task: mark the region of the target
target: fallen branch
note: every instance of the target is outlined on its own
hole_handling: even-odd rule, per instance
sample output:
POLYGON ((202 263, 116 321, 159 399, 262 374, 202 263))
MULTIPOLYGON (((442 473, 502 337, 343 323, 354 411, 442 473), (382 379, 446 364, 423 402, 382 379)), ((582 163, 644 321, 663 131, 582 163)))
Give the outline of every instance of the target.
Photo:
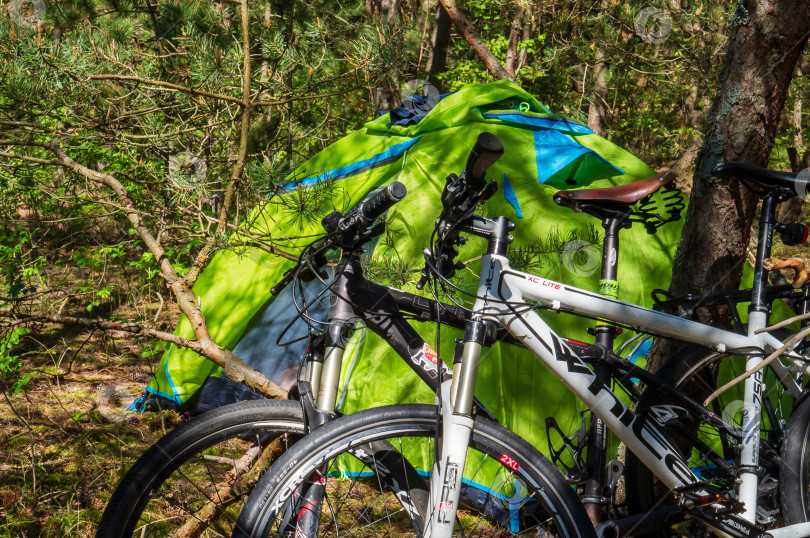
POLYGON ((215 521, 221 517, 225 509, 236 501, 247 497, 261 477, 263 473, 284 450, 281 441, 285 438, 282 434, 274 440, 259 454, 258 447, 254 447, 244 454, 239 460, 235 461, 234 469, 228 472, 227 481, 217 486, 216 492, 208 498, 218 500, 208 503, 195 513, 191 515, 184 525, 171 534, 172 538, 195 538, 199 536, 215 521))
POLYGON ((247 365, 237 355, 217 345, 208 331, 204 316, 188 281, 178 276, 167 255, 159 242, 144 223, 124 185, 113 175, 93 170, 74 161, 62 150, 56 142, 45 144, 59 159, 61 165, 92 181, 110 188, 117 196, 127 218, 153 256, 161 270, 161 275, 174 295, 181 311, 189 321, 196 338, 191 340, 174 335, 165 339, 183 347, 187 347, 222 367, 225 376, 235 381, 244 383, 255 390, 271 398, 286 398, 286 392, 263 375, 247 365))

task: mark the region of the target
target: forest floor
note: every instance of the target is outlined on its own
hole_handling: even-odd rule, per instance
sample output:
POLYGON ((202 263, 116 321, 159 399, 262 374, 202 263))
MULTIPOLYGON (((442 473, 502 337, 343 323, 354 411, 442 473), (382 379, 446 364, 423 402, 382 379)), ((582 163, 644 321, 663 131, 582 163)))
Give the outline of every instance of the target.
POLYGON ((172 412, 138 414, 123 410, 137 397, 141 395, 159 355, 142 357, 143 347, 128 333, 86 331, 35 324, 26 340, 39 342, 48 353, 35 352, 26 356, 24 371, 32 374, 31 381, 17 394, 9 394, 9 386, 3 386, 3 395, 0 401, 0 537, 93 536, 102 512, 118 481, 139 456, 179 420, 172 412))

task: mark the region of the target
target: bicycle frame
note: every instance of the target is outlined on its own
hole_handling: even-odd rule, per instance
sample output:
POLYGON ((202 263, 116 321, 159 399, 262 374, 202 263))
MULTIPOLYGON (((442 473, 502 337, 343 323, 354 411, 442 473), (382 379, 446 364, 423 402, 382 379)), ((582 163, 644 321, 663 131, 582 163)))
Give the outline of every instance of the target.
MULTIPOLYGON (((332 286, 329 314, 329 326, 323 354, 311 354, 307 361, 306 380, 311 383, 318 410, 334 414, 343 357, 350 334, 356 322, 361 321, 373 332, 385 340, 388 344, 435 393, 438 389, 440 382, 450 379, 451 371, 443 362, 437 366, 438 354, 431 355, 429 345, 419 333, 402 314, 403 312, 418 316, 420 320, 434 322, 440 321, 442 325, 463 330, 472 315, 471 311, 452 305, 441 303, 416 295, 366 280, 357 254, 345 252, 336 271, 336 281, 332 286), (437 368, 441 369, 440 377, 437 368)), ((499 341, 522 346, 502 328, 496 337, 499 341)))
MULTIPOLYGON (((473 216, 472 224, 462 226, 463 231, 490 238, 490 251, 481 259, 481 273, 472 321, 467 325, 461 368, 448 388, 444 382, 441 401, 444 424, 441 458, 435 465, 431 486, 431 518, 426 536, 437 537, 451 536, 461 485, 461 476, 472 427, 470 411, 482 346, 488 328, 499 324, 530 350, 670 489, 696 486, 700 481, 659 428, 654 417, 641 417, 632 412, 588 366, 533 310, 537 305, 526 301, 536 301, 550 306, 552 310, 605 320, 629 327, 638 332, 655 334, 705 346, 720 352, 730 352, 747 356, 747 370, 762 361, 766 353, 781 348, 783 343, 768 333, 755 334, 767 324, 767 309, 751 309, 747 335, 712 327, 511 269, 504 253, 509 222, 502 218, 491 220, 473 216)), ((732 514, 710 517, 692 512, 723 536, 747 536, 754 528, 758 480, 758 449, 763 378, 761 370, 745 380, 742 451, 738 495, 746 510, 739 516, 732 514)), ((775 360, 772 366, 790 394, 799 395, 802 390, 791 376, 789 367, 775 360)), ((774 537, 810 535, 810 522, 768 531, 774 537)), ((801 355, 789 352, 782 355, 788 359, 803 360, 801 355)))

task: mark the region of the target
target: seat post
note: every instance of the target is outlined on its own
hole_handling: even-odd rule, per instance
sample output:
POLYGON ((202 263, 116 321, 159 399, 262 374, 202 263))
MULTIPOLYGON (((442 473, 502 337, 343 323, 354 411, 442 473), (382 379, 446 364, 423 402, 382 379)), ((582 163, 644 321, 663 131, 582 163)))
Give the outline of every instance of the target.
POLYGON ((770 309, 766 297, 766 289, 768 282, 768 271, 763 268, 764 260, 771 255, 771 246, 777 199, 777 194, 770 192, 763 197, 759 225, 759 234, 755 261, 751 303, 749 307, 749 312, 762 312, 767 315, 770 309))
POLYGON ((602 223, 605 233, 603 244, 601 274, 598 293, 617 299, 618 294, 617 271, 618 263, 619 231, 622 227, 623 218, 619 217, 606 217, 602 223))
MULTIPOLYGON (((625 215, 605 217, 602 222, 605 233, 603 243, 602 264, 598 292, 603 295, 614 298, 618 297, 617 269, 618 265, 619 232, 626 220, 625 215)), ((583 500, 586 510, 593 523, 599 523, 602 518, 602 510, 610 501, 605 495, 606 462, 604 450, 588 450, 586 463, 588 480, 585 485, 585 493, 583 500)), ((609 352, 613 351, 614 340, 617 333, 616 327, 600 323, 594 327, 595 343, 609 352)), ((592 414, 590 427, 593 443, 589 446, 598 447, 605 446, 606 429, 600 419, 592 414)), ((598 379, 607 384, 610 379, 610 367, 604 364, 597 364, 594 370, 598 379)))

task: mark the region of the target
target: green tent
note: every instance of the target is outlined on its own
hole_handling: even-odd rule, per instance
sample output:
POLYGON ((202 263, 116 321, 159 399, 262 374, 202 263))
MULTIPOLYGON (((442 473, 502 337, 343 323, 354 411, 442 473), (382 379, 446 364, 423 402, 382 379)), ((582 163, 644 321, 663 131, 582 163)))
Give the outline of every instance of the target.
MULTIPOLYGON (((479 133, 490 130, 504 143, 505 155, 491 167, 487 177, 497 179, 500 189, 484 209, 489 216, 502 215, 516 221, 514 248, 537 246, 535 241, 555 235, 565 238, 574 230, 585 236, 593 225, 601 232, 597 219, 555 206, 551 196, 560 189, 609 186, 638 180, 656 173, 631 154, 595 134, 577 122, 555 115, 514 83, 503 81, 470 85, 439 100, 416 100, 396 113, 383 115, 312 157, 289 176, 284 190, 251 213, 253 233, 270 236, 291 253, 310 240, 286 238, 318 234, 320 217, 335 209, 346 210, 375 189, 396 179, 406 184, 408 196, 389 212, 391 241, 379 241, 370 254, 374 260, 396 259, 416 270, 422 268, 422 249, 427 246, 447 173, 460 172, 479 133), (303 220, 301 207, 318 208, 318 219, 303 220)), ((293 262, 257 249, 218 251, 194 287, 213 338, 278 383, 290 383, 301 356, 301 348, 277 348, 277 335, 295 313, 288 294, 272 297, 269 290, 293 262)), ((554 415, 564 430, 575 431, 580 420, 577 401, 540 362, 526 352, 507 345, 495 345, 483 357, 477 396, 502 422, 543 450, 546 445, 545 418, 554 415)), ((433 394, 386 344, 370 331, 356 331, 344 367, 339 405, 344 412, 400 402, 433 402, 433 394)), ((620 299, 651 307, 650 290, 668 287, 673 255, 682 224, 674 222, 649 236, 641 225, 622 231, 619 267, 620 299)), ((208 376, 217 376, 219 368, 191 351, 171 346, 166 350, 146 391, 178 405, 188 400, 208 376)), ((592 247, 581 252, 575 264, 561 262, 559 254, 547 256, 538 274, 593 291, 598 289, 600 251, 592 247)), ((586 330, 594 322, 568 315, 546 314, 545 318, 560 335, 591 342, 586 330)), ((463 248, 459 260, 470 260, 484 253, 484 242, 472 238, 463 248)), ((453 349, 453 331, 443 329, 440 356, 449 362, 453 349)), ((462 284, 474 290, 477 280, 475 263, 461 274, 462 284)), ((420 324, 427 341, 435 341, 435 326, 420 324)), ((188 321, 182 319, 176 334, 193 337, 188 321)), ((402 289, 415 293, 416 274, 402 289)), ((300 326, 292 336, 303 334, 300 326)))

